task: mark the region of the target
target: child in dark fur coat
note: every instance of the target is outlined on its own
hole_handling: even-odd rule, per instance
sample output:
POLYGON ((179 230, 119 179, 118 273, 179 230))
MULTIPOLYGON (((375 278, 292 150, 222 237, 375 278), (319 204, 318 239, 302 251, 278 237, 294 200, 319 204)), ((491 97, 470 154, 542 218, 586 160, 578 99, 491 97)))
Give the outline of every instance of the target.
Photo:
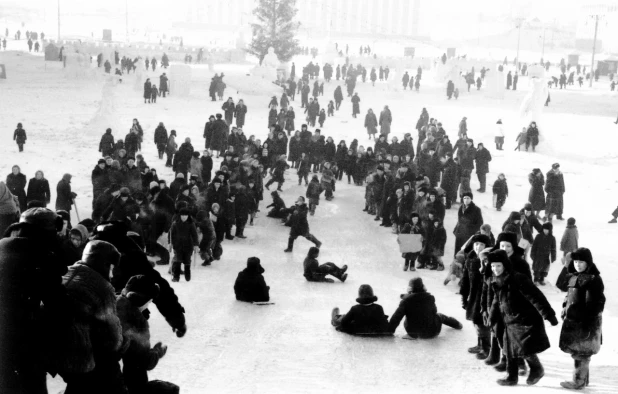
POLYGON ((493 186, 494 201, 494 205, 497 211, 501 211, 502 206, 505 204, 506 199, 508 196, 508 185, 505 176, 502 172, 498 177, 493 186))
POLYGON ((360 286, 358 293, 359 297, 355 300, 359 303, 352 307, 348 313, 341 315, 338 307, 333 309, 331 316, 331 323, 338 330, 350 334, 369 334, 374 335, 378 334, 393 335, 389 330, 388 321, 388 316, 384 314, 383 307, 375 303, 378 299, 374 294, 371 285, 364 284, 360 286))

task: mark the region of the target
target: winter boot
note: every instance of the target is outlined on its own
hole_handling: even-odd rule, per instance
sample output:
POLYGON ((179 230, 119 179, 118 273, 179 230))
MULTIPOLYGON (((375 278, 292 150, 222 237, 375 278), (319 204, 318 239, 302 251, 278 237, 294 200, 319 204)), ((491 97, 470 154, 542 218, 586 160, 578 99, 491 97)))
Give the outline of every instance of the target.
POLYGON ((517 359, 518 365, 518 372, 519 376, 526 376, 527 372, 528 374, 528 369, 525 360, 526 359, 520 358, 517 359))
POLYGON ((288 247, 283 251, 289 253, 293 251, 293 249, 294 239, 290 238, 288 240, 288 247))
POLYGON ((566 381, 560 383, 563 388, 574 390, 581 390, 588 385, 589 371, 589 367, 590 359, 577 360, 576 358, 575 363, 575 368, 573 374, 573 381, 566 381))
POLYGON ((335 321, 338 315, 340 315, 340 311, 338 307, 334 307, 331 313, 331 324, 334 326, 336 326, 335 321))
POLYGON ((314 236, 310 234, 307 238, 307 239, 315 244, 318 249, 321 247, 322 243, 318 240, 314 236))
POLYGON ((500 349, 499 344, 497 338, 492 335, 491 341, 491 345, 490 350, 488 356, 484 361, 486 365, 494 365, 500 362, 500 349))
POLYGON ((185 279, 188 283, 191 279, 191 266, 189 265, 185 265, 184 274, 185 279))
POLYGON ((477 345, 470 348, 468 348, 468 352, 472 354, 478 354, 481 350, 481 342, 480 338, 477 338, 477 345))
POLYGON ((525 358, 528 363, 530 368, 530 372, 527 379, 526 383, 529 385, 534 385, 539 382, 544 375, 544 369, 537 355, 533 355, 525 358))
POLYGON ((171 273, 173 277, 172 281, 174 282, 178 282, 181 274, 181 263, 175 260, 174 260, 171 267, 171 273))
POLYGON ((497 365, 494 366, 494 369, 499 372, 505 372, 507 369, 507 360, 505 356, 503 355, 502 354, 500 361, 497 365))
POLYGON ((340 270, 340 274, 342 275, 347 271, 348 267, 347 265, 343 265, 340 270))
POLYGON ((490 349, 490 339, 488 338, 480 338, 481 347, 481 351, 475 355, 478 360, 484 360, 488 357, 490 349))
POLYGON ((338 278, 342 283, 345 282, 348 276, 348 274, 344 274, 339 278, 338 278))
POLYGON ((618 223, 618 219, 616 218, 614 218, 607 223, 615 224, 613 223, 618 223))
POLYGON ((497 380, 497 383, 502 386, 513 386, 517 385, 518 381, 518 372, 517 374, 518 368, 517 359, 509 359, 506 364, 507 375, 506 378, 497 380))
POLYGON ((463 327, 461 323, 456 319, 445 315, 440 314, 441 319, 443 324, 454 329, 461 330, 463 327))
POLYGON ((403 271, 408 271, 410 264, 409 260, 407 258, 404 262, 403 271))

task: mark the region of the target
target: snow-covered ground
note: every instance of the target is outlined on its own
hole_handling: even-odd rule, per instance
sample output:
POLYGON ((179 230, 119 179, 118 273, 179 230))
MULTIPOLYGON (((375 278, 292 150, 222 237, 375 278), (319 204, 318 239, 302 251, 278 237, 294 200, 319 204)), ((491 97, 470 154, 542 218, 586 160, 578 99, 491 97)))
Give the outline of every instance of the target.
MULTIPOLYGON (((465 318, 455 284, 442 285, 446 273, 433 271, 404 272, 394 235, 363 212, 365 189, 339 181, 333 202, 321 201, 315 216, 310 218, 311 232, 323 242, 319 261, 349 265, 349 277, 345 284, 308 283, 302 276, 302 262, 311 243, 299 237, 292 254, 283 254, 289 229, 264 216, 270 200, 267 192, 255 225, 247 228, 245 240, 225 241, 223 258, 209 267, 196 267, 191 281, 172 284, 186 310, 188 333, 180 340, 155 310, 150 320, 153 343, 160 340, 170 348, 150 377, 179 383, 183 393, 227 392, 354 392, 495 393, 500 374, 475 359, 465 350, 476 343, 475 330, 465 318), (358 287, 365 282, 371 284, 387 314, 393 314, 410 277, 421 275, 429 291, 436 296, 439 311, 463 321, 463 331, 445 328, 436 340, 404 341, 402 326, 392 338, 357 338, 334 331, 329 322, 331 309, 338 305, 344 312, 355 303, 358 287), (260 257, 275 306, 255 306, 235 301, 232 285, 249 256, 260 257)), ((476 195, 475 202, 482 208, 485 221, 493 226, 495 235, 511 210, 519 210, 527 200, 529 186, 526 177, 533 167, 549 170, 553 162, 560 162, 566 180, 565 217, 577 217, 581 245, 590 248, 605 281, 607 301, 604 316, 605 339, 600 353, 592 359, 589 392, 617 393, 618 342, 614 333, 618 324, 618 260, 612 245, 618 238, 618 227, 607 223, 618 202, 618 163, 615 97, 603 83, 593 89, 572 87, 565 91, 553 90, 541 132, 544 138, 536 153, 514 152, 514 141, 520 126, 518 120, 519 103, 527 91, 527 79, 521 78, 518 92, 507 91, 504 100, 494 100, 482 92, 462 93, 458 101, 446 101, 444 87, 431 84, 431 73, 426 73, 420 93, 400 90, 400 85, 357 83, 363 117, 351 119, 351 103, 346 99, 334 118, 327 119, 322 132, 338 141, 358 138, 361 145, 369 146, 363 124, 365 111, 371 107, 377 113, 388 104, 393 114, 393 135, 416 134, 414 127, 423 106, 431 116, 438 118, 454 141, 459 120, 467 115, 470 138, 486 144, 493 156, 488 177, 490 187, 499 172, 505 172, 511 192, 502 213, 491 208, 491 193, 476 195), (496 119, 502 118, 507 132, 505 151, 493 150, 493 132, 496 119)), ((145 131, 143 151, 146 162, 159 171, 159 176, 171 181, 172 174, 157 157, 152 135, 159 121, 178 132, 179 141, 189 136, 197 149, 203 147, 203 127, 209 115, 221 112, 222 102, 210 102, 207 89, 212 72, 200 66, 193 67, 193 86, 190 98, 160 98, 157 104, 143 104, 142 92, 133 90, 133 75, 126 77, 124 83, 115 87, 110 115, 97 115, 102 102, 103 78, 67 79, 57 63, 44 63, 42 57, 19 52, 0 52, 0 62, 7 66, 8 80, 0 80, 0 174, 8 174, 13 164, 19 164, 29 179, 41 168, 52 185, 52 201, 55 201, 55 185, 65 172, 72 173, 81 219, 91 214, 90 172, 96 164, 99 139, 109 123, 116 138, 124 138, 134 117, 139 119, 145 131), (19 154, 11 136, 17 122, 22 122, 29 136, 24 153, 19 154)), ((228 88, 224 97, 243 98, 248 107, 246 134, 265 140, 267 132, 267 102, 273 94, 281 95, 277 86, 268 86, 259 96, 245 93, 253 90, 245 66, 218 65, 214 72, 225 72, 228 88)), ((533 389, 537 392, 554 392, 560 381, 571 379, 572 359, 557 348, 560 328, 546 325, 552 347, 541 355, 547 374, 533 389)), ((282 196, 288 205, 305 192, 290 169, 282 196)), ((456 210, 448 211, 445 223, 449 236, 445 256, 452 256, 456 210)), ((564 295, 552 285, 541 288, 559 314, 564 295)), ((64 386, 62 380, 49 378, 50 393, 59 393, 64 386)), ((320 101, 325 106, 338 82, 331 81, 320 101)), ((554 284, 560 268, 558 261, 551 268, 548 282, 554 284)), ((555 220, 555 235, 559 241, 566 223, 555 220)), ((297 128, 301 125, 300 96, 293 103, 297 113, 297 128)), ((297 74, 308 58, 296 58, 297 74)), ((158 82, 159 70, 148 75, 158 82)), ((475 177, 471 186, 479 187, 475 177)))

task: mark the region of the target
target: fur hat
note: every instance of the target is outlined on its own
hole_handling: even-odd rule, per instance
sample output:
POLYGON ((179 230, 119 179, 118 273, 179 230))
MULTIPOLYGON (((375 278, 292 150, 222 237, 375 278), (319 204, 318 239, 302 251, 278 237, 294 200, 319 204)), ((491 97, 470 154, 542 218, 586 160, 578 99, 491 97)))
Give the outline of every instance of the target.
POLYGON ((63 225, 59 221, 59 215, 51 210, 46 208, 30 208, 22 213, 20 217, 20 223, 28 223, 33 225, 42 230, 49 231, 57 231, 59 225, 63 225))
POLYGON ((218 184, 222 183, 221 179, 217 178, 214 178, 212 181, 212 183, 220 183, 218 184))
POLYGON ((415 217, 420 219, 420 215, 416 212, 412 212, 410 215, 410 219, 415 218, 415 217))
POLYGON ((532 204, 530 203, 526 203, 524 206, 524 211, 530 211, 534 210, 532 208, 532 204))
POLYGON ((247 261, 247 269, 261 274, 265 272, 264 268, 261 265, 260 259, 256 257, 249 257, 247 261))
POLYGON ((542 229, 545 230, 545 229, 549 230, 550 235, 551 234, 553 230, 553 224, 549 222, 546 222, 542 224, 542 229))
POLYGON ((574 226, 576 222, 576 219, 572 217, 567 220, 567 225, 570 226, 574 226))
POLYGON ((96 224, 93 219, 88 218, 83 220, 77 225, 82 225, 89 231, 87 232, 92 232, 94 229, 96 225, 96 224))
POLYGON ((141 307, 149 301, 156 298, 159 294, 160 290, 159 285, 146 275, 135 275, 129 279, 121 293, 136 305, 136 306, 141 307))
POLYGON ((571 253, 571 257, 573 261, 577 260, 580 261, 584 261, 589 265, 593 263, 593 258, 591 252, 588 248, 582 248, 579 248, 571 253))
POLYGON ((470 244, 473 246, 476 242, 480 242, 484 244, 486 248, 488 246, 489 246, 491 242, 489 237, 487 235, 483 234, 477 234, 472 237, 470 244))
POLYGON ((462 198, 469 197, 472 199, 474 198, 472 192, 465 192, 462 194, 462 198))
POLYGON ((70 213, 65 210, 57 210, 56 213, 59 216, 64 220, 68 221, 70 224, 70 213))
POLYGON ((410 280, 408 286, 410 290, 411 293, 418 293, 425 292, 426 290, 421 277, 416 277, 411 279, 410 280))
POLYGON ((190 215, 190 210, 187 208, 184 207, 179 210, 179 215, 181 216, 186 215, 186 216, 190 215))
POLYGON ((106 160, 102 158, 98 160, 98 164, 105 164, 106 162, 106 160))
POLYGON ((498 262, 503 264, 505 269, 507 272, 511 270, 511 264, 507 254, 505 251, 499 249, 491 252, 487 255, 488 261, 490 264, 493 263, 498 263, 498 262))
POLYGON ((122 187, 120 190, 120 196, 123 197, 129 197, 130 195, 130 190, 126 187, 122 187))
POLYGON ((105 241, 99 240, 95 240, 87 243, 82 255, 82 264, 90 267, 100 274, 106 279, 109 280, 110 266, 117 264, 120 258, 120 254, 114 245, 105 241))
POLYGON ((377 301, 378 299, 374 294, 373 290, 371 286, 367 284, 364 284, 359 287, 358 293, 358 297, 356 300, 359 304, 363 304, 365 305, 373 303, 377 301))
POLYGON ((515 222, 513 221, 521 220, 521 214, 518 212, 514 211, 512 212, 511 212, 509 216, 509 220, 515 222))
POLYGON ((514 250, 517 254, 523 255, 524 250, 520 247, 518 245, 517 238, 517 234, 513 233, 503 232, 498 235, 495 246, 492 248, 495 250, 499 250, 500 248, 500 243, 503 242, 507 242, 511 244, 514 250))

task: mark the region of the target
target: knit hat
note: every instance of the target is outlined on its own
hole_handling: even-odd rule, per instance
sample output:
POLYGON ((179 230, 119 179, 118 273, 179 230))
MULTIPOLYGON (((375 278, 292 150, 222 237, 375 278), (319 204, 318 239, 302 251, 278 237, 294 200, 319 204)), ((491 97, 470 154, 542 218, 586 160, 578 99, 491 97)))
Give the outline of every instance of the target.
POLYGON ((462 194, 462 198, 469 197, 472 199, 474 198, 472 192, 465 192, 462 194))
POLYGON ((57 231, 59 223, 58 222, 59 216, 54 212, 49 209, 45 208, 30 208, 21 214, 20 219, 20 223, 28 223, 33 225, 42 230, 51 231, 57 231))
POLYGON ((374 294, 373 290, 371 286, 367 284, 364 284, 359 287, 358 293, 358 297, 356 300, 359 304, 363 304, 365 305, 373 303, 377 301, 378 299, 374 294))
POLYGON ((105 164, 106 162, 106 160, 102 158, 98 160, 98 164, 105 164))
POLYGON ((426 292, 425 287, 423 283, 422 278, 418 277, 417 277, 410 279, 408 286, 410 290, 411 293, 417 293, 426 292))
POLYGON ((121 293, 136 305, 136 306, 141 307, 149 301, 156 298, 160 291, 159 285, 146 275, 135 275, 129 279, 121 293))

